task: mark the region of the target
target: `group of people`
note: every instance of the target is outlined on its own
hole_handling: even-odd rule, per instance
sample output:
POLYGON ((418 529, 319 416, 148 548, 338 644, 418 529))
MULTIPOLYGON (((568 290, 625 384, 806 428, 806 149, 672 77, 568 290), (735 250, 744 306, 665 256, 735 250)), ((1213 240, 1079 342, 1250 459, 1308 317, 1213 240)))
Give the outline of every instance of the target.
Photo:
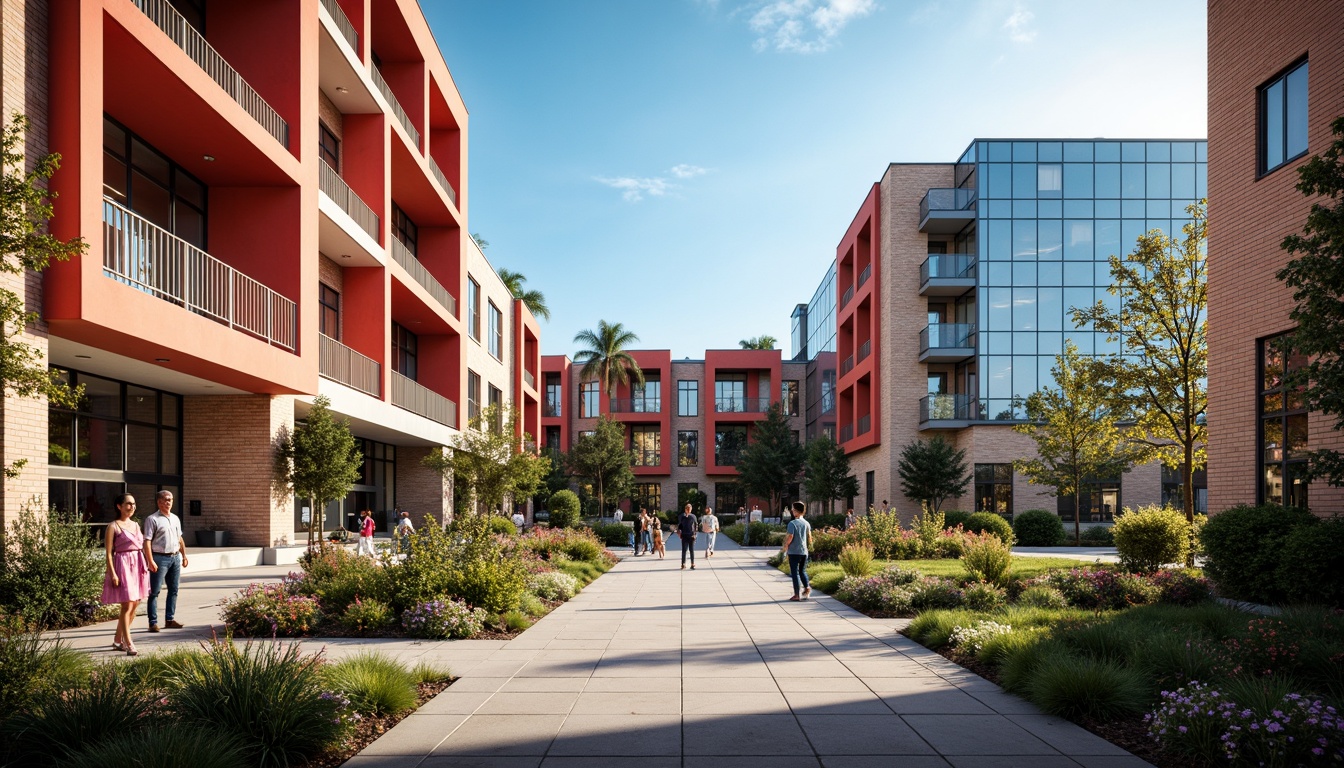
POLYGON ((109 524, 105 536, 106 569, 101 601, 105 604, 118 604, 120 609, 112 647, 131 656, 139 655, 129 632, 139 603, 147 598, 147 615, 151 634, 159 632, 157 600, 163 586, 167 587, 165 628, 184 627, 175 618, 181 571, 189 564, 180 519, 172 513, 174 494, 165 490, 156 495, 156 512, 149 515, 138 526, 133 519, 138 504, 132 494, 122 494, 116 499, 117 519, 109 524))
MULTIPOLYGON (((690 560, 690 569, 695 570, 695 545, 698 534, 705 534, 705 558, 714 556, 717 536, 720 530, 720 523, 712 508, 706 508, 704 515, 698 518, 694 515, 692 505, 687 503, 676 524, 676 532, 681 541, 682 560, 681 567, 685 570, 688 556, 690 560)), ((635 556, 657 554, 660 559, 665 558, 665 546, 663 524, 660 518, 642 507, 638 516, 634 519, 631 545, 635 556)))

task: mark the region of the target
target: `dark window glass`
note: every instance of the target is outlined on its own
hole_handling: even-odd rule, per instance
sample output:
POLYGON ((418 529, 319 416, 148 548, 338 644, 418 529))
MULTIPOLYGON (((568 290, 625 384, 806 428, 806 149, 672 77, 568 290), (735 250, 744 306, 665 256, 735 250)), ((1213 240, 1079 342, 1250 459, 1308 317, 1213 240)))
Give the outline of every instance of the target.
POLYGON ((580 389, 580 418, 597 418, 600 413, 600 386, 597 381, 582 382, 580 389))
POLYGON ((1284 334, 1259 341, 1259 426, 1260 448, 1259 452, 1260 502, 1307 507, 1308 489, 1304 475, 1309 447, 1308 422, 1299 384, 1291 375, 1305 363, 1305 358, 1292 350, 1291 335, 1284 334))
POLYGON ((122 457, 122 422, 92 418, 79 418, 77 424, 76 437, 78 444, 77 466, 98 469, 123 470, 122 457))
POLYGON ((699 416, 698 380, 679 380, 677 384, 678 390, 678 416, 699 416))
POLYGON ((783 382, 782 391, 782 396, 784 412, 786 416, 800 416, 799 395, 799 382, 795 380, 787 380, 783 382))
POLYGON ((546 398, 544 416, 558 417, 563 415, 563 395, 560 374, 548 373, 545 377, 545 394, 546 398))
POLYGON ((468 376, 468 416, 469 424, 479 418, 481 406, 480 407, 481 394, 480 390, 481 386, 481 380, 479 374, 469 371, 468 376))
POLYGON ((158 468, 158 446, 157 442, 159 432, 158 428, 129 423, 126 428, 126 449, 127 457, 125 470, 132 472, 156 472, 158 468))
POLYGON ((727 466, 734 466, 738 462, 741 451, 747 446, 747 425, 725 425, 717 428, 715 434, 715 464, 720 467, 727 466))
POLYGON ((207 248, 207 189, 204 184, 110 118, 104 117, 104 193, 110 198, 156 225, 201 249, 207 248))
POLYGON ((333 170, 340 171, 340 142, 334 133, 323 123, 319 122, 319 157, 330 166, 333 170))
POLYGON ((698 465, 698 431, 692 430, 678 431, 678 466, 687 467, 693 467, 698 465))
POLYGON ((469 314, 468 319, 468 331, 471 338, 479 341, 481 333, 481 321, 480 288, 478 283, 469 276, 468 281, 467 301, 469 314))
POLYGON ((503 316, 501 310, 492 303, 488 302, 490 333, 488 340, 488 349, 490 354, 497 359, 502 359, 503 349, 503 316))
POLYGON ((339 341, 341 337, 340 318, 340 293, 330 286, 320 283, 319 288, 320 323, 320 332, 332 339, 339 341))
POLYGON ((974 472, 976 511, 985 511, 1005 515, 1012 514, 1012 464, 974 464, 974 472))
POLYGON ((661 465, 661 431, 657 425, 633 425, 631 431, 630 448, 634 455, 633 460, 633 466, 640 466, 649 467, 661 465))
POLYGON ((126 420, 154 424, 158 423, 158 402, 157 393, 153 390, 127 384, 126 393, 126 420))
POLYGON ((1308 152, 1308 62, 1304 60, 1262 87, 1259 92, 1259 133, 1260 173, 1267 173, 1308 152))
POLYGON ((634 491, 632 495, 632 509, 643 508, 653 511, 661 511, 661 483, 637 483, 634 487, 634 491))
POLYGON ((48 460, 50 466, 74 466, 74 422, 75 418, 73 414, 54 411, 50 413, 48 430, 49 434, 49 453, 48 460))
POLYGON ((397 323, 393 323, 394 371, 414 381, 417 377, 417 365, 418 339, 416 335, 397 323))
POLYGON ((405 213, 401 208, 394 203, 392 220, 393 230, 393 236, 413 255, 418 256, 418 227, 405 213))

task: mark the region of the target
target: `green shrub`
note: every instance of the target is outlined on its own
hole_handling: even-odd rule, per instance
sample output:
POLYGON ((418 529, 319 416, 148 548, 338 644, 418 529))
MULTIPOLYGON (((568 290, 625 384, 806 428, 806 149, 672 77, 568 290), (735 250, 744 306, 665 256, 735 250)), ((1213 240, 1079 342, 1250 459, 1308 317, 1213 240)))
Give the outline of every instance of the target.
POLYGON ((422 660, 410 669, 410 674, 417 684, 434 683, 446 681, 452 678, 451 671, 447 668, 436 665, 431 662, 422 660))
POLYGON ((527 590, 534 595, 546 600, 557 601, 566 601, 574 597, 578 590, 578 582, 573 576, 561 572, 549 571, 533 574, 529 577, 527 583, 527 590))
POLYGON ((350 727, 345 701, 325 694, 321 673, 322 659, 317 655, 303 656, 297 643, 287 645, 275 642, 237 644, 217 641, 207 646, 208 660, 187 666, 177 678, 169 697, 168 708, 184 722, 233 736, 248 746, 249 764, 266 768, 299 764, 342 740, 350 727))
POLYGON ((1003 607, 1007 604, 1007 598, 1005 590, 990 583, 982 582, 977 582, 966 587, 963 591, 963 603, 969 609, 979 611, 993 611, 1003 607))
POLYGON ((1182 569, 1163 569, 1151 575, 1150 580, 1159 590, 1158 602, 1171 605, 1192 606, 1210 601, 1213 597, 1211 583, 1197 571, 1182 569))
POLYGON ((1006 544, 1010 546, 1014 543, 1012 526, 1000 515, 989 512, 978 512, 971 515, 963 525, 964 529, 969 533, 990 533, 998 537, 1006 544))
POLYGON ((75 516, 52 509, 48 512, 26 504, 4 532, 0 548, 0 607, 6 612, 19 616, 26 625, 38 629, 61 628, 93 620, 100 602, 105 566, 101 548, 75 516))
POLYGON ((1295 602, 1309 602, 1344 608, 1344 518, 1334 517, 1313 525, 1301 525, 1292 530, 1284 540, 1277 574, 1278 588, 1295 602))
POLYGON ((933 610, 924 612, 915 617, 907 627, 906 634, 926 647, 936 650, 945 646, 949 643, 952 632, 958 627, 974 624, 980 618, 975 611, 963 610, 933 610))
POLYGON ((551 564, 557 567, 563 572, 573 577, 582 585, 590 583, 602 574, 603 570, 594 562, 565 560, 557 562, 553 560, 551 564))
POLYGON ((954 529, 959 526, 964 526, 972 513, 958 510, 944 511, 944 527, 949 530, 954 529))
POLYGON ((550 515, 549 523, 552 528, 565 528, 572 527, 578 523, 580 506, 578 498, 571 490, 561 490, 551 495, 547 502, 550 515))
POLYGON ((519 532, 517 528, 513 523, 510 517, 506 517, 502 515, 487 515, 488 529, 493 534, 511 537, 517 536, 519 532))
POLYGON ((1009 544, 991 532, 976 534, 967 534, 962 537, 962 564, 973 578, 999 584, 1003 582, 1011 565, 1012 556, 1009 544))
POLYGON ((1208 642, 1198 634, 1168 632, 1154 633, 1142 640, 1133 650, 1133 659, 1141 670, 1163 690, 1170 690, 1193 681, 1210 680, 1216 671, 1217 659, 1207 651, 1208 642))
POLYGON ((1113 533, 1111 526, 1093 526, 1082 530, 1079 538, 1083 546, 1108 547, 1116 546, 1113 533))
POLYGON ((392 598, 391 570, 372 558, 358 555, 341 546, 327 546, 316 552, 305 553, 299 560, 305 576, 294 583, 296 592, 316 597, 326 613, 339 616, 357 599, 389 603, 392 598))
POLYGON ((517 606, 525 590, 527 573, 523 561, 506 552, 499 539, 490 530, 489 516, 465 515, 456 519, 450 532, 441 532, 432 522, 413 534, 411 552, 402 562, 387 567, 394 588, 394 605, 407 607, 455 596, 489 612, 502 612, 517 606))
POLYGON ((500 622, 504 628, 510 631, 522 631, 528 629, 533 623, 533 619, 522 611, 516 610, 510 610, 500 616, 500 622))
POLYGON ((529 616, 538 618, 545 615, 549 610, 547 605, 535 594, 529 592, 524 594, 518 610, 529 616))
POLYGON ((1066 654, 1046 656, 1034 669, 1032 681, 1027 685, 1028 699, 1046 713, 1072 719, 1087 718, 1104 721, 1131 716, 1143 711, 1149 701, 1150 691, 1141 674, 1116 662, 1074 657, 1066 654))
POLYGON ((1034 628, 1027 629, 1015 628, 1010 631, 989 639, 983 643, 976 655, 980 661, 992 664, 1001 664, 1004 659, 1026 647, 1039 643, 1044 636, 1044 632, 1034 628))
POLYGON ((384 630, 394 622, 395 615, 391 607, 387 603, 374 599, 364 600, 357 598, 348 605, 341 617, 340 622, 347 631, 355 633, 375 633, 384 630))
POLYGON ((1020 546, 1037 547, 1059 546, 1065 543, 1066 535, 1062 520, 1059 515, 1043 509, 1032 509, 1023 512, 1015 516, 1012 527, 1016 541, 1020 546))
POLYGON ((116 734, 131 731, 145 726, 157 697, 153 692, 131 688, 113 666, 100 671, 82 684, 64 691, 50 691, 34 700, 31 707, 19 711, 4 722, 3 734, 12 765, 38 765, 61 761, 69 755, 96 744, 116 734))
POLYGON ((186 665, 206 660, 204 654, 195 646, 161 650, 139 656, 122 665, 122 673, 128 685, 151 691, 165 691, 174 679, 186 665))
POLYGON ((452 599, 444 600, 437 599, 418 604, 407 609, 402 615, 402 627, 410 636, 430 639, 462 639, 469 638, 482 631, 488 614, 481 608, 473 608, 461 600, 452 599))
POLYGON ((295 593, 292 587, 283 583, 251 584, 221 604, 221 616, 231 632, 238 635, 256 637, 291 637, 307 635, 315 631, 323 616, 317 599, 295 593))
POLYGON ((845 514, 834 513, 815 515, 807 519, 814 529, 832 528, 839 529, 843 529, 845 518, 845 514))
POLYGON ((929 577, 914 583, 915 589, 910 601, 912 610, 923 611, 933 609, 948 609, 957 608, 963 605, 964 595, 963 591, 954 580, 935 577, 929 577))
POLYGON ((1115 518, 1112 530, 1122 566, 1128 570, 1139 573, 1151 573, 1170 563, 1184 563, 1189 552, 1190 527, 1182 512, 1172 507, 1149 505, 1133 509, 1126 509, 1115 518))
POLYGON ((324 667, 322 675, 329 689, 346 697, 355 711, 363 715, 383 716, 395 715, 415 707, 418 694, 415 677, 403 664, 385 655, 365 651, 324 667))
POLYGON ((934 511, 926 505, 921 508, 921 513, 913 519, 911 529, 918 541, 917 550, 919 557, 939 557, 939 542, 943 538, 945 518, 943 513, 934 511))
POLYGON ((874 566, 874 551, 872 546, 866 542, 859 542, 845 545, 839 555, 839 562, 846 575, 851 576, 864 577, 870 574, 874 566))
POLYGON ((64 768, 125 768, 130 765, 139 768, 180 768, 185 765, 194 768, 248 768, 247 749, 234 735, 216 732, 210 727, 171 723, 118 733, 99 743, 69 756, 63 763, 64 768))
POLYGON ((418 603, 438 598, 449 593, 451 575, 450 570, 457 547, 454 538, 428 515, 423 524, 409 535, 409 553, 401 561, 386 569, 392 586, 392 607, 400 612, 418 603))
POLYGON ((1036 585, 1023 590, 1017 601, 1020 605, 1032 607, 1051 609, 1061 609, 1067 607, 1068 603, 1063 593, 1058 589, 1043 585, 1036 585))
POLYGON ((854 537, 849 533, 834 527, 820 528, 814 527, 812 535, 812 544, 809 550, 810 560, 831 562, 838 560, 841 550, 854 541, 854 537))
POLYGON ((859 518, 853 529, 855 537, 872 545, 877 557, 884 559, 892 559, 898 557, 906 547, 906 539, 915 537, 907 537, 906 532, 902 529, 899 515, 894 511, 883 512, 871 511, 866 515, 859 518))
POLYGON ((1212 579, 1223 597, 1271 604, 1284 602, 1289 596, 1283 590, 1278 577, 1279 564, 1283 562, 1283 549, 1291 533, 1300 526, 1318 525, 1319 521, 1307 511, 1299 508, 1267 505, 1233 507, 1212 517, 1201 529, 1201 542, 1206 557, 1204 565, 1205 575, 1212 579))
POLYGON ((1004 649, 1000 666, 1000 682, 1005 690, 1020 695, 1026 695, 1033 680, 1038 667, 1048 659, 1069 654, 1069 649, 1058 641, 1043 634, 1036 642, 1019 644, 1010 649, 1004 649))
POLYGON ((618 523, 600 524, 593 526, 592 531, 607 547, 619 547, 628 546, 629 537, 633 531, 633 527, 618 523))
POLYGON ((1101 620, 1088 622, 1057 629, 1055 636, 1082 656, 1121 663, 1132 656, 1135 648, 1153 634, 1149 628, 1141 625, 1116 621, 1101 620))

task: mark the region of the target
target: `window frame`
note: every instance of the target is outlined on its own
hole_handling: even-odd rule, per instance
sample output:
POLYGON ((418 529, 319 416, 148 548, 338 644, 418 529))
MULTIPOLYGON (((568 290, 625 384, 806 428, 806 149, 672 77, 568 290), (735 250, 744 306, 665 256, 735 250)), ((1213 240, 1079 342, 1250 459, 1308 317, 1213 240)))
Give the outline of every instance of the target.
POLYGON ((677 383, 678 403, 678 417, 698 417, 700 413, 699 379, 679 379, 677 383))
POLYGON ((1310 499, 1309 483, 1303 483, 1299 489, 1300 493, 1288 494, 1293 478, 1301 475, 1290 470, 1305 468, 1307 461, 1305 454, 1294 458, 1289 447, 1289 420, 1300 421, 1307 425, 1303 433, 1308 441, 1299 450, 1310 450, 1310 436, 1308 411, 1300 389, 1294 390, 1288 386, 1288 378, 1297 367, 1293 364, 1291 346, 1292 331, 1257 339, 1256 372, 1256 444, 1257 500, 1263 504, 1273 503, 1306 508, 1310 499), (1277 385, 1267 387, 1265 377, 1268 350, 1275 342, 1283 344, 1281 351, 1284 361, 1277 385), (1266 424, 1272 421, 1277 422, 1280 439, 1280 459, 1272 462, 1266 461, 1266 424), (1277 501, 1269 501, 1267 471, 1273 466, 1278 466, 1281 491, 1277 501), (1276 397, 1281 405, 1273 410, 1266 409, 1266 401, 1276 397))
POLYGON ((677 454, 679 467, 698 467, 699 451, 698 430, 677 430, 677 454))
POLYGON ((319 283, 319 332, 336 341, 341 341, 341 293, 325 283, 319 283), (327 333, 329 319, 333 333, 327 333))
POLYGON ((601 384, 596 381, 589 381, 580 383, 579 400, 580 411, 579 418, 598 418, 601 414, 601 384))
POLYGON ((319 120, 319 137, 318 152, 319 158, 323 161, 339 175, 341 170, 341 140, 325 122, 319 120))
POLYGON ((661 429, 659 425, 641 424, 635 424, 630 426, 629 441, 629 449, 633 455, 631 467, 656 467, 661 466, 661 429), (647 444, 650 440, 654 445, 650 448, 647 444))
POLYGON ((481 378, 479 374, 469 369, 467 380, 467 408, 468 426, 480 416, 481 408, 480 402, 481 392, 481 378))
POLYGON ((481 335, 481 323, 480 284, 469 275, 467 290, 468 320, 468 333, 470 338, 479 343, 481 335))
POLYGON ((1310 73, 1308 57, 1302 57, 1286 67, 1257 88, 1256 99, 1257 178, 1265 176, 1309 154, 1310 140, 1309 135, 1310 119, 1310 73), (1303 99, 1304 113, 1300 116, 1307 133, 1307 142, 1300 152, 1289 156, 1290 112, 1289 77, 1306 67, 1304 85, 1306 93, 1303 99), (1278 149, 1282 158, 1273 165, 1269 165, 1269 132, 1268 117, 1270 105, 1268 101, 1269 92, 1276 85, 1283 86, 1281 124, 1281 145, 1278 149))
POLYGON ((418 335, 394 321, 392 325, 393 355, 393 370, 412 381, 417 381, 418 371, 418 335))
POLYGON ((392 206, 392 215, 391 228, 392 236, 404 246, 414 256, 418 259, 418 225, 393 201, 392 206))
POLYGON ((503 340, 504 333, 503 326, 503 312, 491 301, 487 300, 488 310, 488 319, 490 326, 490 335, 487 341, 487 348, 492 357, 502 361, 504 345, 503 340))
POLYGON ((975 511, 979 512, 984 511, 1000 514, 1013 514, 1013 469, 1011 463, 975 463, 973 467, 973 476, 975 511), (992 501, 995 508, 988 508, 984 502, 988 500, 992 501), (1006 503, 1006 509, 998 509, 1000 503, 1006 503), (999 496, 1006 488, 1006 499, 999 496))

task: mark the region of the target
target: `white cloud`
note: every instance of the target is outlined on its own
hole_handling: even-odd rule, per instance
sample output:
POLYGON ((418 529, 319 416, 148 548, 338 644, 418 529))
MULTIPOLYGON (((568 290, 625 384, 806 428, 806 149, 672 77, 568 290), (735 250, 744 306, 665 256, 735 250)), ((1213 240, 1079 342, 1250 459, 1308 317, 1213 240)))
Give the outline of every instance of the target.
POLYGON ((698 166, 687 164, 679 164, 670 168, 670 173, 677 178, 682 179, 691 178, 708 173, 708 169, 698 166))
POLYGON ((637 202, 643 199, 645 194, 656 197, 665 195, 672 185, 665 178, 657 177, 649 178, 623 177, 607 178, 598 176, 595 180, 605 185, 622 191, 622 198, 629 202, 637 202))
POLYGON ((1003 24, 1003 28, 1007 30, 1012 41, 1018 43, 1031 43, 1036 37, 1037 31, 1030 26, 1034 18, 1034 14, 1017 4, 1013 12, 1003 24))
POLYGON ((756 51, 763 51, 772 47, 778 51, 808 54, 824 52, 830 48, 842 30, 854 19, 869 15, 876 7, 876 0, 772 0, 757 9, 748 22, 750 27, 758 36, 753 46, 756 51))

